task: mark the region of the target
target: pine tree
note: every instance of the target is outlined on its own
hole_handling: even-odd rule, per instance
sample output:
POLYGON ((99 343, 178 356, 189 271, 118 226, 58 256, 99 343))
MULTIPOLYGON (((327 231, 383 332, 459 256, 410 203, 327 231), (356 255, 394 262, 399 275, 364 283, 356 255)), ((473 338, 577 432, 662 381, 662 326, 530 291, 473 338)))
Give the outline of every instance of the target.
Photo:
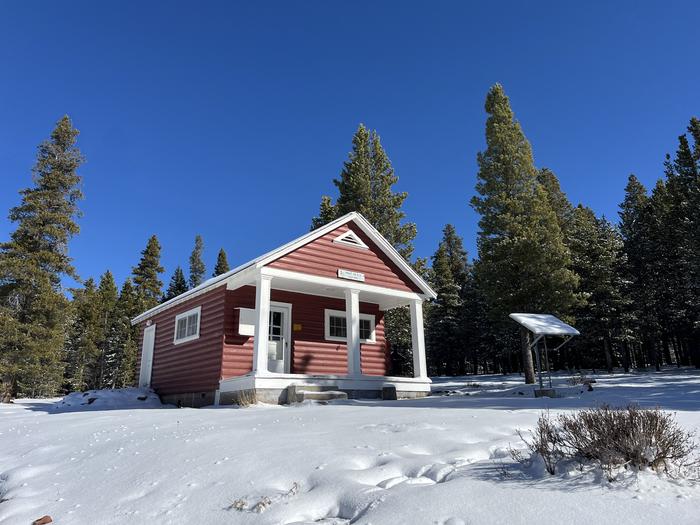
POLYGON ((335 205, 333 205, 331 197, 323 195, 322 197, 319 209, 319 215, 312 219, 311 230, 314 230, 332 221, 339 216, 335 205))
POLYGON ((160 302, 162 291, 162 282, 159 278, 159 274, 164 273, 164 269, 160 264, 160 253, 161 247, 157 237, 154 235, 149 239, 145 249, 141 252, 142 256, 137 266, 133 268, 133 280, 140 303, 140 310, 144 311, 154 307, 160 302))
POLYGON ((66 361, 64 381, 67 389, 80 391, 97 387, 92 380, 98 375, 98 366, 100 354, 99 345, 102 333, 102 320, 100 316, 100 308, 97 289, 93 279, 89 278, 85 281, 83 289, 73 289, 73 300, 71 306, 71 321, 68 326, 68 334, 66 340, 66 361))
POLYGON ((110 326, 110 346, 105 358, 106 363, 104 381, 105 386, 116 388, 131 386, 135 378, 139 330, 137 326, 132 326, 130 320, 141 313, 140 300, 138 294, 130 279, 127 279, 121 288, 110 326))
POLYGON ((659 224, 664 230, 664 235, 659 238, 665 245, 662 254, 664 258, 663 275, 667 282, 663 284, 669 289, 667 308, 670 327, 691 349, 696 366, 700 367, 700 333, 697 321, 700 317, 700 273, 699 269, 700 247, 698 231, 700 227, 700 159, 700 122, 693 117, 687 129, 694 142, 695 151, 686 135, 678 136, 678 146, 674 159, 667 155, 665 166, 666 183, 664 200, 658 199, 663 213, 655 214, 655 224, 659 224))
POLYGON ((189 269, 190 273, 189 278, 189 287, 194 288, 203 282, 206 272, 206 268, 202 258, 204 246, 201 235, 195 235, 195 244, 189 259, 189 269))
POLYGON ((577 327, 582 335, 574 341, 575 352, 578 357, 578 368, 582 365, 596 367, 601 361, 610 373, 616 363, 612 344, 622 339, 623 334, 620 322, 623 310, 627 305, 624 297, 623 280, 620 271, 624 263, 623 241, 616 229, 604 218, 597 218, 591 209, 579 205, 573 211, 570 222, 568 244, 572 254, 572 269, 580 278, 579 290, 583 298, 574 311, 577 327), (602 359, 590 352, 599 348, 602 359))
MULTIPOLYGON (((381 144, 379 136, 375 130, 371 132, 361 123, 352 139, 352 149, 338 179, 332 180, 340 193, 334 205, 327 195, 322 198, 319 215, 312 220, 312 230, 352 211, 360 212, 397 250, 408 262, 414 251, 413 240, 416 235, 416 226, 412 223, 402 224, 406 216, 401 208, 407 196, 406 192, 394 192, 393 187, 398 180, 390 161, 381 144)), ((409 308, 405 307, 391 310, 385 313, 385 329, 392 355, 392 360, 396 373, 409 374, 412 369, 412 350, 409 308)), ((425 260, 417 260, 414 264, 414 269, 419 273, 425 271, 425 260)))
POLYGON ((84 160, 76 144, 78 133, 66 115, 58 121, 49 139, 38 147, 37 161, 33 169, 34 186, 21 191, 21 204, 11 210, 8 218, 18 224, 9 241, 0 245, 0 381, 2 385, 1 399, 9 399, 18 394, 37 395, 50 395, 56 392, 62 377, 61 357, 64 340, 63 327, 67 302, 62 292, 61 279, 65 275, 77 277, 68 254, 68 242, 80 230, 75 220, 79 215, 77 203, 83 197, 79 187, 81 179, 77 171, 84 160))
POLYGON ((462 295, 469 271, 466 252, 463 248, 462 239, 457 235, 453 226, 448 224, 443 230, 443 237, 432 259, 431 281, 438 296, 430 307, 426 325, 428 356, 432 368, 439 374, 464 374, 466 370, 466 343, 464 336, 462 311, 463 305, 462 295))
POLYGON ((559 181, 555 174, 546 167, 538 171, 538 181, 545 190, 551 207, 555 212, 560 229, 566 238, 572 219, 573 221, 574 208, 566 195, 561 189, 559 181))
POLYGON ((457 338, 458 326, 458 313, 461 306, 460 289, 452 273, 445 247, 441 244, 432 258, 432 264, 433 286, 438 296, 431 306, 431 315, 427 322, 428 328, 427 335, 430 358, 435 364, 438 374, 455 375, 452 351, 457 338))
POLYGON ((413 240, 416 235, 416 228, 414 223, 401 224, 405 217, 401 208, 407 196, 407 192, 394 192, 393 187, 398 181, 390 161, 381 144, 380 138, 376 131, 370 131, 361 123, 352 139, 352 149, 339 177, 333 181, 339 192, 335 205, 327 195, 322 198, 319 216, 312 221, 314 227, 318 227, 334 219, 353 211, 360 212, 408 261, 413 253, 413 240))
POLYGON ((172 276, 168 287, 162 299, 163 302, 176 297, 189 290, 188 289, 187 282, 183 271, 181 267, 177 266, 172 276))
POLYGON ((655 340, 659 337, 658 302, 659 279, 654 270, 659 261, 653 261, 654 257, 658 257, 663 250, 658 242, 662 229, 655 225, 654 209, 658 213, 662 208, 661 204, 662 196, 665 191, 662 184, 656 186, 653 203, 646 189, 634 175, 630 175, 625 191, 625 197, 620 206, 620 228, 626 260, 623 271, 623 277, 626 284, 625 294, 629 299, 629 306, 624 313, 629 323, 631 336, 628 343, 638 348, 634 360, 637 366, 644 367, 653 360, 655 340))
POLYGON ((447 224, 443 230, 443 237, 440 245, 444 248, 447 261, 449 265, 450 271, 454 280, 460 289, 465 282, 470 269, 467 254, 464 248, 462 239, 457 233, 455 227, 451 224, 447 224))
POLYGON ((221 275, 230 271, 230 267, 227 259, 227 255, 224 249, 222 247, 218 253, 216 264, 212 276, 213 277, 217 277, 215 276, 221 275))
MULTIPOLYGON (((534 166, 531 148, 512 112, 508 99, 501 86, 497 84, 488 93, 485 106, 489 117, 486 124, 487 149, 477 155, 479 169, 477 187, 478 196, 472 198, 472 206, 481 216, 478 242, 480 263, 476 267, 478 279, 487 299, 492 319, 502 327, 501 332, 512 331, 508 327, 508 314, 514 312, 546 312, 565 317, 576 302, 575 290, 577 283, 576 275, 569 269, 570 255, 564 243, 562 232, 545 188, 538 182, 538 172, 534 166)), ((535 382, 531 355, 524 340, 521 345, 523 365, 528 383, 535 382)))
POLYGON ((96 389, 108 386, 105 380, 106 376, 111 375, 108 369, 107 356, 111 347, 111 327, 115 313, 118 299, 118 290, 112 273, 108 270, 101 276, 97 291, 97 297, 99 308, 100 336, 98 341, 99 357, 96 376, 92 379, 96 389))
MULTIPOLYGON (((499 356, 493 352, 497 345, 495 337, 495 331, 489 318, 486 299, 475 276, 474 266, 472 265, 467 273, 462 292, 462 308, 460 314, 460 325, 462 329, 464 344, 467 353, 466 357, 469 365, 469 373, 476 374, 481 372, 489 374, 489 364, 494 372, 498 370, 499 356)), ((500 360, 500 372, 510 372, 509 362, 500 360)))

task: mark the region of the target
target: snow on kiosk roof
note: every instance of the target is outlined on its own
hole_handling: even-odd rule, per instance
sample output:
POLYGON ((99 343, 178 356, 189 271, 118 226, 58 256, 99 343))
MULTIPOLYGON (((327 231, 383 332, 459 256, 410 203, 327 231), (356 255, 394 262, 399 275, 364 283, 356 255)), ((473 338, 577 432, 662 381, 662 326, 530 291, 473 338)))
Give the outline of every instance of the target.
POLYGON ((517 313, 510 313, 509 317, 536 335, 555 336, 573 336, 580 335, 579 331, 553 315, 547 314, 517 313))
MULTIPOLYGON (((565 323, 558 318, 550 314, 516 313, 510 313, 509 317, 536 336, 531 342, 528 336, 528 345, 530 350, 534 350, 537 361, 537 366, 540 388, 539 393, 542 395, 552 395, 554 391, 552 389, 551 370, 550 372, 547 343, 547 336, 559 336, 564 338, 564 341, 552 351, 557 351, 567 343, 571 338, 581 333, 573 327, 565 323), (543 341, 544 351, 544 363, 549 379, 549 391, 545 391, 543 383, 542 363, 539 341, 543 341)), ((535 391, 535 396, 538 397, 538 391, 535 391)))

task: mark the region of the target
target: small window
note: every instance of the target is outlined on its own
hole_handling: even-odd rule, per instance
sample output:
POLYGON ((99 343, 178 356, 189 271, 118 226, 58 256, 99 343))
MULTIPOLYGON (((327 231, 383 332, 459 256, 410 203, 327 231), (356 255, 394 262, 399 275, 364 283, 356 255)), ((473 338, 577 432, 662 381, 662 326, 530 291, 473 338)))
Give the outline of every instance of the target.
POLYGON ((359 332, 361 340, 368 340, 372 339, 372 330, 371 321, 365 318, 361 318, 359 324, 359 332))
POLYGON ((368 246, 352 231, 348 231, 336 237, 333 241, 335 243, 339 243, 358 248, 368 249, 368 246))
MULTIPOLYGON (((333 341, 347 341, 347 326, 346 313, 342 311, 325 310, 325 339, 333 341)), ((375 342, 375 316, 368 314, 360 314, 359 330, 360 334, 360 342, 365 343, 371 343, 375 342)))
POLYGON ((175 317, 175 325, 174 344, 178 344, 199 338, 200 321, 201 311, 201 306, 180 314, 175 317))
POLYGON ((329 337, 340 338, 345 339, 347 336, 347 332, 346 317, 342 316, 334 315, 330 315, 329 320, 329 337))

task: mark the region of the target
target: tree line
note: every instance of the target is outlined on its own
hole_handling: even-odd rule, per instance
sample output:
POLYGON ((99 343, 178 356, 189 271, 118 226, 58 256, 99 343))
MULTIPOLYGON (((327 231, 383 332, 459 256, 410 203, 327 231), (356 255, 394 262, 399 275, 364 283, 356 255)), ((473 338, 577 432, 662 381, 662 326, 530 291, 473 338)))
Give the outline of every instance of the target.
MULTIPOLYGON (((6 401, 17 396, 48 396, 65 391, 130 386, 134 384, 139 332, 130 322, 136 315, 201 284, 205 280, 206 269, 202 258, 204 247, 202 237, 197 235, 189 263, 189 277, 186 281, 182 267, 176 268, 165 292, 160 277, 164 270, 160 262, 161 245, 155 235, 149 239, 130 275, 119 289, 109 269, 96 281, 92 278, 80 279, 68 253, 69 241, 80 232, 78 224, 81 177, 77 173, 84 159, 76 143, 79 133, 66 115, 56 125, 49 139, 39 144, 36 163, 33 168, 33 186, 20 191, 21 203, 10 210, 9 219, 17 225, 9 240, 0 244, 0 400, 6 401), (81 285, 69 290, 71 298, 66 295, 62 282, 67 276, 81 285)), ((222 248, 218 254, 213 276, 230 271, 226 253, 222 248)))
MULTIPOLYGON (((478 254, 470 260, 455 227, 446 224, 441 240, 430 260, 413 256, 417 228, 401 208, 409 194, 394 189, 398 179, 377 132, 360 125, 353 136, 351 150, 334 184, 337 197, 323 196, 312 230, 351 211, 361 212, 435 290, 439 297, 425 306, 426 342, 430 374, 467 374, 524 371, 527 381, 535 381, 528 336, 507 317, 512 312, 549 312, 577 326, 582 335, 552 357, 552 367, 569 369, 622 367, 626 370, 671 364, 700 366, 700 120, 692 118, 673 156, 667 154, 662 175, 650 193, 633 174, 629 178, 616 224, 582 204, 571 204, 551 169, 535 167, 532 149, 501 86, 495 84, 486 96, 486 149, 478 154, 476 193, 470 204, 479 213, 478 254)), ((9 218, 17 227, 0 248, 0 394, 4 400, 18 395, 43 396, 63 391, 126 386, 134 383, 139 333, 129 319, 204 282, 203 239, 197 234, 189 261, 189 276, 177 265, 164 292, 159 242, 155 234, 148 241, 130 275, 119 289, 110 270, 98 279, 79 279, 68 252, 69 241, 79 233, 80 167, 84 159, 76 143, 78 132, 65 116, 38 149, 32 186, 20 191, 21 203, 10 210, 9 218), (81 284, 67 295, 61 281, 68 276, 81 284)), ((395 375, 412 373, 410 316, 406 307, 387 311, 384 321, 395 375)), ((219 251, 213 277, 230 270, 225 250, 219 251)))
POLYGON ((486 149, 478 155, 477 194, 470 203, 479 214, 478 257, 471 263, 453 226, 447 225, 428 274, 439 296, 428 310, 427 333, 430 371, 434 374, 455 374, 524 371, 527 382, 535 382, 528 336, 507 317, 512 312, 551 313, 575 325, 582 335, 551 357, 554 369, 606 369, 659 368, 666 364, 700 366, 700 120, 692 117, 685 132, 679 136, 675 155, 666 154, 663 173, 650 193, 633 174, 628 179, 617 225, 582 204, 573 205, 565 195, 554 172, 546 168, 536 168, 530 146, 501 86, 496 84, 486 97, 486 149))
MULTIPOLYGON (((398 179, 376 133, 360 125, 353 138, 352 149, 338 179, 333 179, 338 197, 323 196, 312 229, 353 210, 362 213, 437 291, 437 299, 425 307, 427 359, 430 373, 441 375, 524 372, 527 382, 535 382, 529 334, 521 330, 507 315, 516 312, 551 313, 577 326, 582 335, 551 356, 553 369, 660 368, 663 364, 700 365, 700 120, 692 118, 674 156, 666 155, 663 174, 650 194, 633 174, 629 177, 617 224, 582 204, 571 204, 553 171, 535 166, 532 150, 501 85, 492 86, 486 98, 486 149, 478 154, 476 193, 470 203, 480 216, 477 238, 478 254, 470 262, 461 238, 452 224, 445 225, 442 238, 430 261, 412 257, 417 225, 407 221, 401 208, 408 194, 392 190, 398 179)), ((385 321, 395 374, 411 373, 410 321, 406 307, 388 311, 385 321)))

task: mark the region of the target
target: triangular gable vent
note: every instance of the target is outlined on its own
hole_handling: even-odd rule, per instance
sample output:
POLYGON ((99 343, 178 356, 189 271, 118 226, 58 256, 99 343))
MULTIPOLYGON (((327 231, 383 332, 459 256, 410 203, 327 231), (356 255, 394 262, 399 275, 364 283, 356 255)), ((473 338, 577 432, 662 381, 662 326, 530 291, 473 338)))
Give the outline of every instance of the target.
POLYGON ((338 243, 359 248, 368 249, 369 247, 352 231, 347 231, 333 240, 334 243, 338 243))

